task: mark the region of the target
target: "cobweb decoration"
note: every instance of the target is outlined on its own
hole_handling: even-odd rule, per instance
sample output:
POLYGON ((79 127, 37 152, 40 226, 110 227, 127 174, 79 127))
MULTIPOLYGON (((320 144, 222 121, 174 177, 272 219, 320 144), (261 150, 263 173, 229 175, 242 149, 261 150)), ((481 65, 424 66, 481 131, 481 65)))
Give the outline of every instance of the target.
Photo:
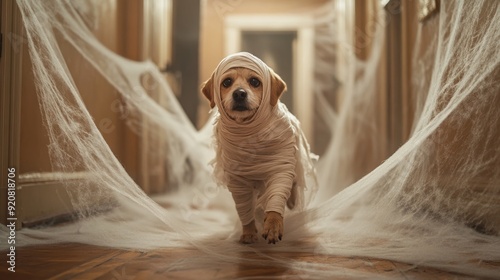
MULTIPOLYGON (((335 34, 336 29, 334 3, 328 3, 316 13, 315 94, 323 122, 330 125, 329 145, 318 163, 319 189, 315 199, 303 211, 285 216, 285 239, 271 248, 262 242, 250 247, 237 244, 238 220, 228 190, 214 186, 209 162, 215 155, 210 143, 213 119, 201 131, 192 126, 168 85, 153 63, 129 61, 104 48, 87 27, 89 22, 94 22, 90 8, 77 1, 37 1, 17 0, 23 17, 40 105, 50 142, 49 149, 54 172, 86 172, 87 180, 65 182, 80 221, 68 225, 38 229, 22 229, 16 238, 23 245, 75 242, 134 250, 180 247, 200 249, 200 258, 192 261, 200 265, 224 262, 260 262, 298 269, 321 278, 336 276, 370 277, 362 272, 347 269, 335 264, 323 265, 272 256, 272 252, 297 252, 328 256, 354 256, 387 259, 483 277, 499 277, 500 268, 488 264, 500 261, 500 103, 500 1, 441 1, 438 30, 430 45, 422 43, 419 32, 415 49, 436 51, 414 59, 417 110, 410 139, 386 160, 375 149, 385 140, 374 123, 377 73, 385 37, 383 24, 376 26, 370 58, 363 61, 356 59, 353 52, 345 52, 353 63, 340 75, 323 58, 346 46, 335 34), (152 200, 136 185, 113 154, 95 124, 65 63, 65 53, 61 45, 69 45, 117 90, 126 104, 130 126, 153 124, 168 150, 166 161, 170 180, 178 186, 178 192, 152 200), (145 74, 154 80, 167 105, 161 106, 151 98, 140 81, 145 74), (324 94, 335 87, 332 80, 337 80, 345 93, 342 103, 335 108, 324 101, 324 94), (350 168, 358 159, 354 155, 363 148, 370 163, 376 163, 363 174, 357 174, 350 168), (246 259, 243 253, 257 253, 260 260, 246 259), (170 208, 163 208, 157 203, 169 201, 170 208), (193 197, 203 197, 193 209, 193 197), (430 65, 430 69, 420 69, 420 65, 430 65), (369 143, 370 147, 360 147, 360 143, 369 143), (107 205, 106 210, 95 205, 107 205)), ((8 230, 2 225, 2 237, 8 230)), ((170 266, 181 267, 182 262, 170 266)))

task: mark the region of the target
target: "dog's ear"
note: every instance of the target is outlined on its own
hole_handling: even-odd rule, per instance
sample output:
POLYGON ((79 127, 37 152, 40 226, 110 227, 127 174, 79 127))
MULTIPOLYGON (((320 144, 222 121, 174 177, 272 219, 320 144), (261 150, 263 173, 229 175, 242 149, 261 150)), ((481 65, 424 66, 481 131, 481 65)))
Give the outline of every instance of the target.
POLYGON ((277 104, 279 99, 281 96, 287 89, 286 83, 282 80, 280 76, 277 74, 271 69, 270 68, 271 76, 271 95, 270 102, 273 107, 277 104))
POLYGON ((215 107, 214 93, 213 90, 213 82, 215 71, 208 80, 203 83, 201 90, 204 95, 210 102, 210 107, 213 108, 215 107))

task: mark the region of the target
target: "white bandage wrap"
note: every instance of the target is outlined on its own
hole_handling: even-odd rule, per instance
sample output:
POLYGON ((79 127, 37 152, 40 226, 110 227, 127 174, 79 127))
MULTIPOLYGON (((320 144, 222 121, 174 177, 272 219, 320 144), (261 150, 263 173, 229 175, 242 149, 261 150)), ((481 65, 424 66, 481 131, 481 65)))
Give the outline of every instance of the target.
POLYGON ((271 73, 267 65, 258 58, 248 53, 242 52, 227 57, 221 61, 215 71, 213 81, 214 102, 219 110, 214 129, 216 148, 216 157, 213 162, 215 178, 220 185, 227 186, 233 196, 238 214, 243 225, 250 223, 254 218, 254 210, 259 209, 266 211, 274 211, 284 215, 285 205, 294 187, 295 209, 301 209, 304 205, 304 191, 307 182, 312 190, 316 189, 316 181, 313 160, 317 159, 316 155, 310 153, 309 145, 300 128, 299 122, 287 109, 285 105, 280 102, 274 107, 270 105, 271 87, 271 73), (230 68, 242 67, 252 70, 257 73, 262 82, 263 88, 263 94, 260 106, 254 116, 243 123, 238 123, 231 119, 224 110, 221 103, 220 88, 222 75, 230 68))

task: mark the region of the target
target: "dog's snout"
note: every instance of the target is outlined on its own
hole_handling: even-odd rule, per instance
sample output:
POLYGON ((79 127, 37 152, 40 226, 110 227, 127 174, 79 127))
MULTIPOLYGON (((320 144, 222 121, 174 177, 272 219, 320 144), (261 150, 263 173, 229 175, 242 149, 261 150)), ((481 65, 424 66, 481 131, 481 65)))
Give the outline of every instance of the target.
POLYGON ((233 99, 237 102, 239 102, 244 101, 247 96, 247 92, 243 89, 239 88, 240 89, 236 89, 233 93, 233 99))

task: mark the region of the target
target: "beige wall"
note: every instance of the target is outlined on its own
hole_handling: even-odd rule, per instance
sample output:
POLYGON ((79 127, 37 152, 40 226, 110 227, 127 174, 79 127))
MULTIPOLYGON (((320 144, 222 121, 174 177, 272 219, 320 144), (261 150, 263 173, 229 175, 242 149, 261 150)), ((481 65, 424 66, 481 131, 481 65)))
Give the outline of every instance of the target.
MULTIPOLYGON (((128 133, 127 128, 120 116, 118 110, 111 108, 119 99, 118 95, 113 87, 70 45, 64 43, 64 40, 60 40, 62 49, 68 59, 66 61, 81 95, 102 134, 116 156, 126 167, 137 161, 126 159, 137 150, 126 146, 137 141, 132 133, 128 133), (125 135, 131 141, 121 141, 125 135), (105 124, 112 123, 112 129, 105 124), (128 149, 129 153, 125 153, 128 149)), ((31 64, 26 45, 23 56, 21 112, 20 167, 22 173, 45 172, 51 171, 47 149, 48 141, 45 129, 42 122, 34 85, 31 64)), ((138 25, 133 28, 126 26, 128 34, 123 34, 125 30, 123 25, 119 22, 123 16, 119 17, 118 0, 106 0, 106 4, 100 6, 102 10, 95 11, 99 16, 97 21, 88 24, 98 39, 110 50, 134 59, 139 57, 133 54, 138 50, 130 51, 131 48, 138 48, 137 44, 122 44, 121 40, 128 35, 137 33, 138 25)), ((136 180, 138 178, 132 165, 129 170, 136 180)))
MULTIPOLYGON (((42 123, 42 119, 34 83, 33 71, 27 45, 23 47, 21 105, 20 168, 21 174, 52 171, 47 148, 49 141, 45 128, 42 123)), ((112 112, 109 107, 116 98, 116 94, 106 94, 106 92, 113 92, 113 87, 93 69, 93 67, 82 58, 73 47, 61 40, 62 50, 68 58, 66 61, 71 72, 74 80, 79 89, 82 96, 95 120, 98 125, 103 119, 108 119, 115 124, 115 130, 103 132, 104 137, 115 154, 120 157, 123 148, 121 138, 124 127, 120 122, 118 114, 112 112)), ((108 10, 98 11, 101 16, 95 28, 94 33, 106 47, 113 51, 118 51, 117 13, 116 4, 117 0, 106 0, 107 4, 102 7, 112 7, 108 10)))
MULTIPOLYGON (((67 214, 72 212, 72 207, 63 185, 59 183, 59 176, 65 176, 70 180, 80 180, 84 174, 76 173, 55 174, 50 162, 48 150, 49 141, 38 102, 30 56, 20 13, 14 1, 2 1, 2 34, 15 34, 6 38, 5 49, 10 59, 1 59, 1 79, 9 83, 2 83, 2 100, 9 102, 8 118, 3 118, 2 155, 6 155, 7 159, 2 159, 2 166, 16 167, 18 179, 18 226, 36 223, 45 219, 67 214)), ((149 138, 147 132, 142 131, 142 139, 128 127, 118 107, 122 99, 114 87, 103 77, 67 42, 62 38, 58 38, 59 44, 72 77, 86 106, 110 148, 132 178, 149 193, 165 191, 157 186, 165 187, 166 174, 157 175, 151 174, 149 166, 157 166, 162 163, 142 151, 149 138)), ((170 54, 168 37, 170 33, 154 35, 161 24, 160 33, 169 29, 170 8, 171 0, 158 1, 154 0, 102 0, 99 5, 85 11, 96 14, 83 18, 95 20, 85 22, 95 36, 110 50, 132 60, 142 60, 150 58, 159 65, 165 64, 170 54), (158 10, 158 5, 165 10, 164 14, 158 10), (158 53, 164 49, 165 53, 158 53)), ((6 216, 4 209, 0 213, 2 217, 6 216)))
MULTIPOLYGON (((147 59, 151 59, 159 65, 164 65, 170 54, 170 47, 165 47, 163 53, 158 46, 167 46, 166 40, 170 33, 164 34, 151 34, 159 31, 166 31, 169 27, 167 18, 171 16, 169 12, 171 0, 164 0, 162 7, 166 11, 160 19, 157 9, 158 1, 146 0, 103 0, 98 8, 91 11, 96 14, 96 20, 87 22, 88 27, 102 44, 112 51, 129 59, 140 61, 147 59), (148 18, 147 25, 143 19, 148 18)), ((103 77, 73 47, 62 39, 59 44, 66 58, 66 62, 81 96, 101 133, 115 155, 135 181, 146 188, 150 184, 147 172, 143 172, 145 168, 141 164, 145 160, 141 155, 141 139, 126 125, 125 120, 120 111, 121 97, 113 86, 103 77)), ((30 173, 49 172, 53 169, 50 164, 47 148, 49 141, 41 118, 27 46, 23 50, 21 114, 20 161, 20 173, 30 173)))

